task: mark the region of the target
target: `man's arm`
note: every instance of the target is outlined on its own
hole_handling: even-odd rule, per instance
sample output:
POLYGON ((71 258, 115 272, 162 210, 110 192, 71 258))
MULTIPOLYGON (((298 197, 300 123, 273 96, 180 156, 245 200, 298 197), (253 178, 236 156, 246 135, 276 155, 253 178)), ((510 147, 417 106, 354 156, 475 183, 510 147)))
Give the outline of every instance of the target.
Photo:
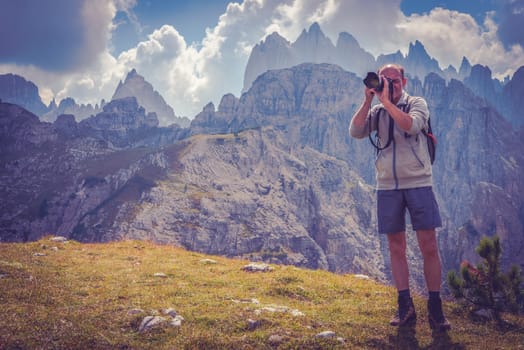
POLYGON ((383 102, 383 105, 386 110, 400 128, 408 133, 411 129, 413 124, 413 120, 411 116, 407 113, 401 110, 394 104, 388 100, 383 102))
POLYGON ((358 138, 362 138, 368 135, 363 132, 366 126, 366 122, 373 98, 373 94, 371 90, 366 88, 365 91, 365 98, 361 105, 352 117, 349 129, 349 132, 352 137, 358 138))

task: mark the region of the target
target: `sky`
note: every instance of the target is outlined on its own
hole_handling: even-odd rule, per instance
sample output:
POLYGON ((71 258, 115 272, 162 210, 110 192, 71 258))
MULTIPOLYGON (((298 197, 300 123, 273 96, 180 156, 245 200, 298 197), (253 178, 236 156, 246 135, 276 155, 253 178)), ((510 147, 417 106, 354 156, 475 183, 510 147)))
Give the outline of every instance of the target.
MULTIPOLYGON (((360 46, 375 56, 400 51, 406 55, 410 43, 420 40, 429 55, 437 60, 443 69, 452 64, 457 70, 464 56, 473 64, 489 66, 494 77, 500 79, 511 75, 524 64, 524 0, 239 0, 235 1, 211 0, 0 0, 0 74, 12 73, 20 75, 36 84, 45 104, 71 96, 79 103, 99 104, 102 99, 110 100, 119 82, 134 68, 162 95, 178 116, 195 117, 209 101, 218 106, 221 97, 229 92, 240 98, 244 72, 251 49, 275 31, 292 43, 316 21, 326 36, 335 44, 340 32, 348 32, 356 38, 360 46)), ((171 121, 161 120, 161 124, 166 125, 171 121)))

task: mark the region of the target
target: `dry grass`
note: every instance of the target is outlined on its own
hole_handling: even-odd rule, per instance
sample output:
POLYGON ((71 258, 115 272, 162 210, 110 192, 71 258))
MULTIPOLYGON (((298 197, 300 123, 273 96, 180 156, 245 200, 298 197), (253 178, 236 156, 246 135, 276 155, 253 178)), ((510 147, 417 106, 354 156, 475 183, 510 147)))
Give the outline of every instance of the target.
POLYGON ((419 320, 416 328, 398 331, 387 324, 395 308, 395 291, 390 287, 349 275, 338 275, 323 271, 313 271, 287 266, 273 266, 274 271, 263 273, 249 273, 241 270, 247 261, 208 256, 169 246, 162 246, 140 241, 127 241, 104 244, 54 243, 47 237, 38 242, 22 244, 0 244, 0 349, 300 349, 524 349, 524 318, 506 316, 509 322, 503 327, 488 323, 476 323, 468 319, 466 312, 456 304, 448 303, 444 306, 454 329, 447 334, 432 334, 427 323, 424 297, 415 297, 419 320), (165 308, 174 308, 184 319, 181 327, 163 326, 141 333, 137 332, 141 320, 147 315, 161 315, 165 308), (288 312, 256 311, 273 304, 301 311, 304 316, 294 316, 288 312), (314 336, 325 330, 334 331, 339 338, 321 339, 314 336), (248 319, 258 321, 258 327, 249 330, 248 319), (213 259, 217 263, 207 263, 202 259, 213 259), (129 313, 134 309, 142 309, 141 313, 129 313), (161 272, 166 277, 154 277, 161 272))

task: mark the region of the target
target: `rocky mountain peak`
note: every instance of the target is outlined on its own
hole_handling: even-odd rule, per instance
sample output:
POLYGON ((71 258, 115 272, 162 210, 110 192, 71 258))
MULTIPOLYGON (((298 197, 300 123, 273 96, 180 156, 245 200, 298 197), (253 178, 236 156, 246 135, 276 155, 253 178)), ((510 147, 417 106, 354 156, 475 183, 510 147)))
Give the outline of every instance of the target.
POLYGON ((361 49, 361 48, 357 40, 350 34, 346 32, 341 32, 338 37, 337 43, 336 46, 338 48, 343 47, 355 49, 356 48, 361 49))
POLYGON ((423 79, 426 75, 432 72, 438 73, 442 72, 437 61, 430 57, 422 43, 420 41, 416 40, 414 44, 410 42, 408 54, 405 60, 404 66, 405 66, 407 72, 413 77, 417 76, 419 79, 423 79))
POLYGON ((39 95, 38 87, 32 82, 16 74, 4 74, 0 76, 0 98, 3 102, 7 102, 19 105, 36 115, 39 116, 47 112, 48 109, 42 101, 39 95))
POLYGON ((75 116, 78 120, 82 120, 98 113, 102 111, 101 107, 106 102, 102 101, 101 106, 88 104, 78 104, 75 99, 70 97, 66 97, 60 101, 57 107, 55 100, 52 101, 49 112, 45 113, 46 114, 40 116, 42 120, 50 122, 54 122, 59 115, 66 114, 70 114, 75 116))
POLYGON ((290 64, 293 65, 297 59, 289 42, 277 33, 275 31, 258 44, 253 48, 247 63, 244 75, 244 79, 242 92, 247 91, 258 75, 270 69, 278 69, 286 67, 290 64))
POLYGON ((462 59, 458 74, 459 74, 460 79, 462 79, 462 80, 470 75, 472 66, 471 65, 468 59, 464 56, 462 59))
POLYGON ((520 128, 524 133, 524 128, 521 126, 524 125, 524 118, 522 114, 522 99, 524 95, 524 66, 518 69, 514 74, 511 80, 504 86, 502 94, 503 98, 502 100, 503 104, 502 109, 505 113, 503 114, 511 117, 508 118, 513 125, 520 128))
POLYGON ((58 106, 58 108, 65 109, 67 108, 76 106, 76 103, 74 99, 70 97, 68 97, 61 100, 58 106))
POLYGON ((167 125, 172 123, 176 123, 184 127, 189 125, 189 120, 186 118, 180 118, 176 117, 172 107, 168 105, 164 99, 153 87, 149 82, 134 69, 132 69, 127 75, 125 81, 119 83, 113 95, 112 100, 128 97, 135 97, 139 104, 144 107, 147 112, 153 112, 157 114, 160 124, 167 125))
POLYGON ((249 58, 244 77, 243 93, 247 91, 258 76, 267 71, 273 69, 289 68, 302 63, 329 63, 336 64, 350 71, 365 75, 365 72, 375 67, 375 59, 370 53, 361 48, 355 38, 348 33, 340 33, 337 42, 337 46, 333 45, 330 39, 324 35, 318 23, 313 23, 308 30, 304 29, 295 42, 291 43, 276 33, 271 34, 262 42, 254 47, 249 58))
POLYGON ((469 77, 465 78, 464 82, 475 94, 488 100, 494 106, 498 105, 495 89, 492 77, 492 73, 489 67, 476 64, 471 68, 471 72, 469 77))
POLYGON ((324 49, 334 49, 333 45, 329 38, 326 37, 320 28, 319 24, 315 22, 310 27, 306 32, 305 28, 297 39, 292 45, 299 50, 307 50, 306 54, 309 56, 314 55, 315 51, 319 54, 326 53, 319 50, 324 49))
POLYGON ((266 37, 266 39, 262 41, 258 44, 261 50, 269 50, 276 49, 289 46, 289 42, 277 32, 273 32, 273 33, 266 37))
POLYGON ((144 78, 140 76, 137 72, 135 68, 134 68, 130 71, 129 71, 126 77, 126 81, 132 79, 136 78, 141 79, 139 78, 144 79, 144 78))
POLYGON ((218 109, 218 111, 222 113, 228 113, 232 114, 234 113, 239 101, 234 95, 229 93, 229 94, 224 95, 221 100, 218 109))
POLYGON ((421 57, 424 59, 428 59, 430 58, 422 43, 418 40, 416 40, 415 43, 410 43, 409 46, 409 51, 408 55, 411 55, 413 57, 421 57))
MULTIPOLYGON (((382 54, 377 57, 377 67, 380 67, 386 64, 391 63, 403 65, 405 64, 405 58, 401 51, 397 50, 395 53, 387 54, 382 54)), ((407 71, 408 75, 411 72, 407 71)))
POLYGON ((102 130, 116 130, 127 131, 133 129, 138 129, 142 127, 154 127, 158 126, 158 120, 155 113, 149 113, 146 115, 145 109, 139 105, 136 98, 133 96, 113 100, 103 107, 103 112, 82 121, 81 124, 87 125, 93 129, 102 130))
POLYGON ((446 91, 446 81, 442 77, 435 73, 430 73, 425 77, 423 90, 425 94, 428 105, 432 106, 441 104, 445 98, 444 94, 446 91))

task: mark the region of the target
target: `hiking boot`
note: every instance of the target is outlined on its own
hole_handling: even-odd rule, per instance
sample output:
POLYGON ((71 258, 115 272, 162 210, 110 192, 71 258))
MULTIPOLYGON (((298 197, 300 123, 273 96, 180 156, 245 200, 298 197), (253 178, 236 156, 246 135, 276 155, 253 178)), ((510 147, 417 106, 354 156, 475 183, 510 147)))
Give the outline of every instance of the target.
POLYGON ((398 310, 395 316, 390 320, 390 325, 400 327, 416 323, 416 314, 415 309, 412 298, 402 298, 398 297, 398 310))
POLYGON ((441 299, 428 300, 427 304, 428 308, 428 316, 429 324, 432 330, 441 331, 446 331, 451 329, 451 326, 449 322, 445 317, 443 313, 441 299))

